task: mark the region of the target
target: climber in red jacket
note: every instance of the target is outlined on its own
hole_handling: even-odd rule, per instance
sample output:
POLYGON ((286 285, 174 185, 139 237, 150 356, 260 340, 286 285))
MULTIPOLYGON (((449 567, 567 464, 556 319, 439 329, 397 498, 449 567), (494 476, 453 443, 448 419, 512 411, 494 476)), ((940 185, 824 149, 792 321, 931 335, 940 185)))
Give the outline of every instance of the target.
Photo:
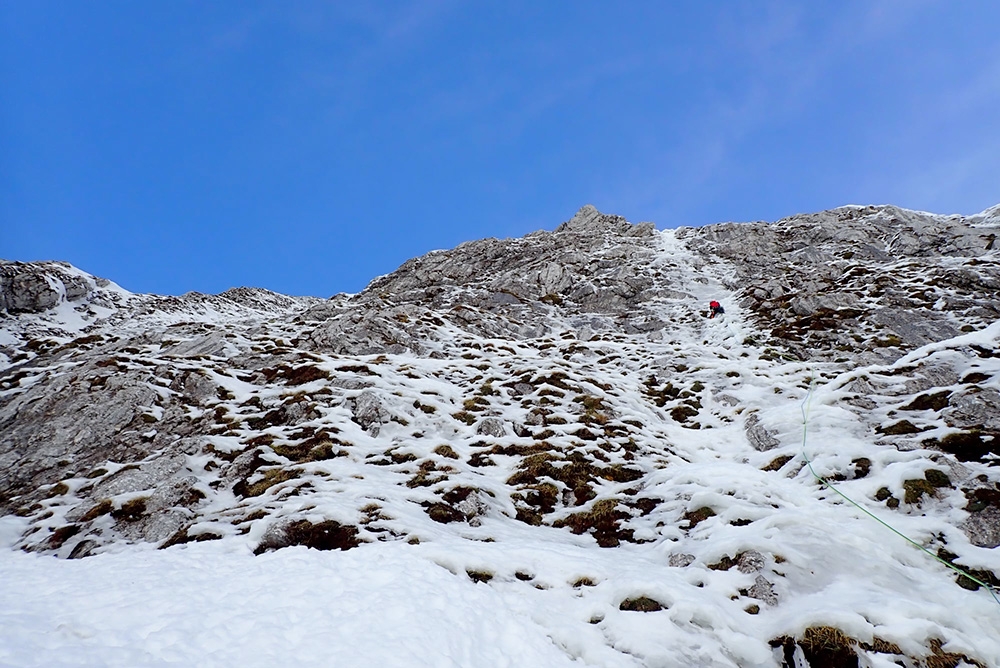
POLYGON ((718 301, 712 300, 710 303, 710 313, 709 317, 713 318, 724 313, 724 309, 718 301))

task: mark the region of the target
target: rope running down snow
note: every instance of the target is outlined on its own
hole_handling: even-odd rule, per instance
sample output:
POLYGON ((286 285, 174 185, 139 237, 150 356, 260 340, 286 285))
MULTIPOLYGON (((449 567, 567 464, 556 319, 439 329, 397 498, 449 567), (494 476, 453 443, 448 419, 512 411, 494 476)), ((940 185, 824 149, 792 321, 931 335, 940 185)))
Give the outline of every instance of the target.
POLYGON ((935 554, 925 547, 892 526, 852 499, 827 480, 816 473, 806 452, 806 445, 809 413, 815 380, 811 379, 809 391, 801 405, 803 429, 802 442, 802 455, 811 473, 815 479, 883 526, 944 565, 956 573, 985 588, 1000 606, 1000 601, 994 587, 975 577, 968 572, 935 554))

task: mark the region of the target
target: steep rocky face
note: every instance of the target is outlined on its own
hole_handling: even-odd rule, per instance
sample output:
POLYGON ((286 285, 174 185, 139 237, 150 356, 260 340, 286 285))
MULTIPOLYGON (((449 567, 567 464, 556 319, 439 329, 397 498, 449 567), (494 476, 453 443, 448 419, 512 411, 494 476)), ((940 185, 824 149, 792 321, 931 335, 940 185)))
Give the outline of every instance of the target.
POLYGON ((317 306, 303 316, 323 323, 307 335, 312 348, 346 354, 385 352, 442 353, 451 335, 439 336, 438 323, 444 315, 467 333, 493 338, 535 339, 563 326, 564 317, 571 316, 571 325, 584 334, 609 328, 629 332, 651 331, 664 326, 650 307, 656 297, 669 292, 650 266, 659 248, 659 238, 651 224, 631 225, 622 217, 605 215, 588 205, 554 232, 538 232, 519 239, 488 239, 466 243, 451 251, 439 251, 408 261, 392 274, 375 279, 358 297, 317 306))
MULTIPOLYGON (((937 216, 887 207, 850 207, 778 221, 662 231, 587 207, 556 229, 516 239, 475 241, 408 261, 358 294, 319 300, 241 288, 218 295, 139 296, 59 263, 2 263, 0 326, 0 512, 25 518, 20 548, 76 558, 140 541, 166 547, 197 540, 239 540, 258 553, 295 543, 350 548, 366 542, 431 540, 444 534, 498 542, 504 522, 546 536, 552 531, 651 561, 647 568, 690 571, 691 600, 755 611, 805 605, 813 586, 808 575, 831 548, 802 537, 859 519, 825 497, 805 462, 874 512, 891 514, 928 537, 928 548, 994 582, 1000 572, 985 552, 1000 546, 1000 326, 997 207, 969 218, 937 216), (724 302, 726 317, 706 319, 709 298, 724 302), (813 405, 806 449, 800 420, 805 404, 813 405)), ((859 530, 832 549, 855 550, 875 564, 887 550, 878 528, 859 530)), ((788 629, 767 627, 776 653, 807 641, 788 629)), ((904 595, 887 588, 886 601, 904 595)))
POLYGON ((978 217, 940 216, 885 206, 881 207, 846 207, 816 214, 794 216, 774 223, 726 224, 685 231, 683 238, 702 255, 733 268, 728 285, 738 292, 740 303, 769 335, 768 343, 791 352, 800 359, 855 358, 860 351, 865 361, 894 359, 898 352, 984 327, 1000 318, 1000 302, 995 298, 1000 286, 997 254, 993 250, 998 224, 993 208, 978 217))

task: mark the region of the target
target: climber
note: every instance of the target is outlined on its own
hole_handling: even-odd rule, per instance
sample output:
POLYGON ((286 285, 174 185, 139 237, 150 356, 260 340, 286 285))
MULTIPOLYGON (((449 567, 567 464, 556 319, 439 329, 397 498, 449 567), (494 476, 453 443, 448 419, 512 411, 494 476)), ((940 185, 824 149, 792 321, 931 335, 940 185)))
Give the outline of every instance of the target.
POLYGON ((718 301, 712 300, 710 303, 710 313, 709 318, 714 318, 718 315, 724 314, 724 309, 718 301))

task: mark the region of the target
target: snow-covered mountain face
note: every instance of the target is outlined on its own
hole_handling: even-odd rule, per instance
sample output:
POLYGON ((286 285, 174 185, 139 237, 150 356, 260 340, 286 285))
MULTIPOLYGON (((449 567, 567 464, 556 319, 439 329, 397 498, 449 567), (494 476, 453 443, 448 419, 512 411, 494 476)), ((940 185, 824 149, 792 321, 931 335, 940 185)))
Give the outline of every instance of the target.
POLYGON ((1000 584, 1000 247, 1000 206, 971 217, 934 215, 887 207, 849 207, 777 221, 660 231, 585 207, 553 232, 471 242, 411 260, 358 293, 320 301, 243 288, 212 296, 159 297, 133 294, 62 263, 0 263, 0 513, 17 518, 16 548, 73 558, 152 546, 183 551, 187 543, 217 540, 258 554, 297 545, 322 549, 403 550, 444 567, 471 587, 488 587, 539 625, 559 650, 587 665, 778 666, 1000 665, 1000 605, 980 583, 1000 584), (707 304, 720 300, 726 315, 709 319, 707 304), (958 565, 974 579, 958 576, 941 561, 958 565), (885 523, 940 559, 917 549, 885 523))

